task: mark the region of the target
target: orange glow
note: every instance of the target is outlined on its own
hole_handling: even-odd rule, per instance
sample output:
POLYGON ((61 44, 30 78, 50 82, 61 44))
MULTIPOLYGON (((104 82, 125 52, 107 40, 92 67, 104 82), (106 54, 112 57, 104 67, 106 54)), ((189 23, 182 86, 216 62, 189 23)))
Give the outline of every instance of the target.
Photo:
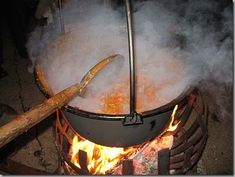
MULTIPOLYGON (((72 163, 78 167, 81 168, 79 163, 79 159, 78 154, 79 150, 83 150, 83 151, 87 152, 87 167, 91 175, 92 174, 106 174, 106 172, 116 167, 121 160, 130 156, 135 153, 139 146, 125 148, 109 147, 98 145, 88 140, 85 140, 80 137, 75 135, 73 139, 73 141, 69 151, 70 158, 72 163)), ((176 105, 173 110, 170 121, 169 126, 164 132, 171 132, 175 130, 178 126, 180 122, 176 120, 175 115, 178 108, 178 105, 176 105)), ((162 136, 160 139, 160 143, 165 146, 167 147, 172 146, 172 142, 173 142, 172 138, 167 138, 172 136, 162 136)), ((159 148, 157 144, 156 146, 156 150, 159 148)), ((115 99, 119 99, 118 97, 114 97, 115 99)))
POLYGON ((71 162, 80 168, 79 160, 78 155, 79 150, 83 150, 83 151, 87 152, 87 165, 88 169, 91 174, 103 174, 117 165, 118 162, 122 159, 130 154, 135 151, 136 148, 131 147, 127 148, 108 147, 104 146, 98 145, 87 140, 85 140, 79 139, 79 137, 75 135, 73 139, 73 142, 69 152, 70 155, 71 153, 71 162))
MULTIPOLYGON (((139 146, 125 148, 109 147, 98 145, 94 143, 75 135, 73 138, 73 141, 69 151, 69 157, 74 165, 80 168, 79 159, 78 155, 80 150, 87 152, 87 167, 90 174, 105 174, 109 171, 115 168, 122 159, 127 158, 131 156, 136 153, 139 146)), ((100 98, 102 102, 102 112, 109 114, 118 114, 128 112, 129 96, 125 90, 129 88, 129 82, 128 78, 123 82, 116 84, 111 93, 107 93, 100 98)), ((143 92, 139 93, 140 100, 148 100, 144 102, 142 101, 137 101, 136 106, 136 110, 139 112, 145 110, 149 104, 156 102, 155 98, 157 94, 159 88, 156 87, 149 82, 147 82, 145 78, 141 77, 140 79, 143 92)), ((172 113, 169 125, 169 127, 162 133, 174 131, 177 127, 180 122, 176 120, 175 115, 179 105, 176 105, 172 113)), ((172 145, 173 140, 163 136, 159 139, 161 139, 161 144, 167 147, 172 145)), ((155 148, 156 152, 159 147, 158 143, 155 148)))
POLYGON ((171 132, 175 130, 176 130, 176 129, 178 126, 180 122, 181 121, 177 121, 175 117, 175 114, 178 108, 178 106, 177 104, 174 108, 174 109, 171 116, 171 120, 169 126, 166 131, 167 132, 171 132))

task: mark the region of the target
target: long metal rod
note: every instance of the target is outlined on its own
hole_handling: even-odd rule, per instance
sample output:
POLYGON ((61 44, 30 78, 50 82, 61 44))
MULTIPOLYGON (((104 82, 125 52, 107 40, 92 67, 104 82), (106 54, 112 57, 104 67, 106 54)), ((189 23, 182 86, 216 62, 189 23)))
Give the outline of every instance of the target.
POLYGON ((126 11, 127 23, 128 35, 129 53, 129 61, 130 79, 130 114, 134 115, 133 114, 135 113, 135 94, 135 65, 134 50, 133 35, 132 24, 132 20, 131 7, 130 0, 125 0, 126 11))
POLYGON ((63 13, 62 4, 62 0, 58 0, 59 10, 59 15, 60 21, 61 31, 64 35, 65 33, 65 29, 64 22, 63 13))

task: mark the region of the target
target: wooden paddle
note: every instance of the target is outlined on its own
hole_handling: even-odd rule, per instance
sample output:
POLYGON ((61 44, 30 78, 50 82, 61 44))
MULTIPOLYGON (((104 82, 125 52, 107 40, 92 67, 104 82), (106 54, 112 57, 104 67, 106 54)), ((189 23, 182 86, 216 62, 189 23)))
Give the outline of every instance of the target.
MULTIPOLYGON (((13 120, 6 124, 1 127, 0 128, 0 148, 18 136, 27 131, 34 126, 46 118, 54 112, 59 108, 63 107, 65 105, 76 96, 78 95, 82 95, 85 88, 96 75, 101 70, 108 64, 116 58, 121 58, 116 56, 119 56, 117 55, 112 55, 102 60, 92 68, 88 71, 81 81, 81 82, 73 85, 56 94, 56 95, 46 100, 40 104, 32 108, 28 111, 20 115, 16 116, 13 120)), ((49 95, 52 96, 53 94, 52 90, 49 91, 49 95)))

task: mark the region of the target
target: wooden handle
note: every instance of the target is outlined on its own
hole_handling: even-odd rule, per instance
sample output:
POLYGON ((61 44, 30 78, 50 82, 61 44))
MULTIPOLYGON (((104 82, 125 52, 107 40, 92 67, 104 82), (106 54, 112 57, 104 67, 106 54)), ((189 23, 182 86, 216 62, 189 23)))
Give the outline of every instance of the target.
POLYGON ((0 148, 24 132, 28 131, 29 129, 38 123, 43 120, 54 112, 56 111, 56 109, 60 108, 66 104, 80 92, 81 90, 80 84, 78 84, 70 87, 60 92, 53 97, 34 107, 28 111, 20 115, 15 117, 12 121, 0 127, 0 148))
MULTIPOLYGON (((63 107, 65 105, 76 96, 78 95, 82 95, 83 92, 86 87, 89 83, 96 75, 102 69, 115 58, 120 58, 115 56, 117 56, 118 55, 114 55, 106 58, 102 60, 92 68, 88 71, 80 83, 74 85, 58 93, 54 96, 46 100, 42 103, 32 108, 28 111, 20 115, 15 117, 12 121, 0 127, 0 148, 24 132, 26 132, 35 125, 45 119, 59 108, 63 107)), ((52 96, 53 94, 52 90, 49 90, 49 95, 52 96)), ((43 84, 46 84, 46 80, 45 83, 43 84)))

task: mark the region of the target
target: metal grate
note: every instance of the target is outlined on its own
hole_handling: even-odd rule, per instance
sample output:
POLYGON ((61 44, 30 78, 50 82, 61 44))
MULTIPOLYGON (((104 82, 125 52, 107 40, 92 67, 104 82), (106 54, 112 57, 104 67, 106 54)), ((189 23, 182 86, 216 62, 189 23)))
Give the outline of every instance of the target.
MULTIPOLYGON (((186 99, 186 103, 181 104, 179 109, 177 112, 177 116, 181 121, 179 125, 175 131, 170 133, 174 136, 173 144, 171 149, 163 149, 158 152, 158 170, 158 174, 184 174, 190 170, 198 161, 202 153, 206 143, 207 137, 207 107, 199 90, 194 88, 189 95, 185 95, 186 99)), ((72 174, 89 175, 86 159, 88 153, 81 150, 79 152, 80 164, 81 168, 79 168, 72 163, 70 161, 67 156, 69 148, 72 143, 72 139, 76 133, 71 127, 68 122, 64 114, 61 110, 57 110, 56 131, 56 135, 57 143, 61 157, 63 166, 67 174, 72 174)), ((129 175, 133 174, 134 168, 132 160, 128 159, 122 161, 122 175, 129 175)))

